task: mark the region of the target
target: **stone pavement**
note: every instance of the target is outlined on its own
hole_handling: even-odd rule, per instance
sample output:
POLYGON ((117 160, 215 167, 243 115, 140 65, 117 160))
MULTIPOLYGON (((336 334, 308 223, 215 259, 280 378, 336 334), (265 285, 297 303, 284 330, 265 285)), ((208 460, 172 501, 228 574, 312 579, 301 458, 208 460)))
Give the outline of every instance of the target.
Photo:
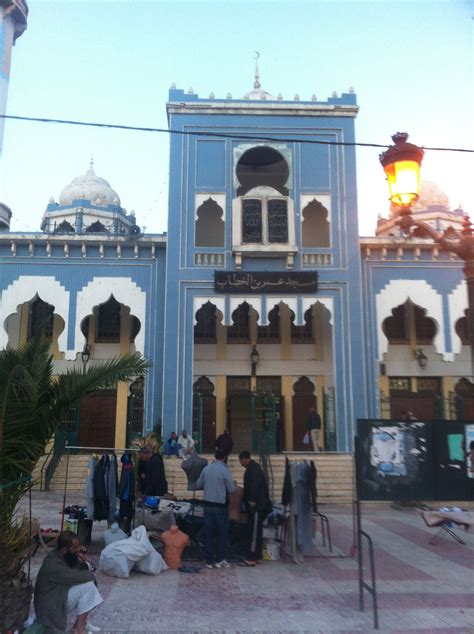
MULTIPOLYGON (((314 557, 298 565, 291 562, 267 562, 253 569, 234 566, 227 570, 202 570, 200 574, 185 574, 169 570, 155 578, 133 573, 128 580, 115 579, 98 572, 96 577, 105 602, 92 613, 91 622, 110 632, 367 632, 373 629, 370 595, 366 594, 366 613, 358 612, 357 561, 350 557, 352 541, 352 510, 350 506, 325 505, 321 509, 330 519, 335 558, 314 557)), ((459 545, 446 535, 435 545, 428 544, 436 529, 427 528, 414 509, 398 510, 386 505, 370 505, 363 509, 363 527, 374 539, 379 601, 380 630, 386 632, 474 632, 474 534, 461 532, 466 545, 459 545)), ((33 497, 33 514, 41 519, 43 527, 59 527, 60 494, 34 492, 33 497)), ((98 551, 103 528, 94 526, 92 550, 98 551)), ((39 551, 31 567, 34 576, 43 556, 39 551)), ((319 554, 329 554, 320 545, 319 554)), ((90 556, 98 564, 99 554, 90 556)), ((68 503, 81 502, 77 499, 68 499, 68 503)))

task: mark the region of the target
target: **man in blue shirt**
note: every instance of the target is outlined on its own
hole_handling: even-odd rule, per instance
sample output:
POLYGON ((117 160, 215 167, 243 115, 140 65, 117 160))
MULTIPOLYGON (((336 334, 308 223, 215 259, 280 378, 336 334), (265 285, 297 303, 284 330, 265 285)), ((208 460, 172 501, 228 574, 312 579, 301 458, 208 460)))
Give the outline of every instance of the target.
POLYGON ((228 494, 235 492, 235 485, 230 472, 224 461, 225 453, 221 451, 215 451, 215 461, 205 467, 198 478, 196 485, 196 490, 204 490, 204 539, 205 555, 207 568, 226 568, 230 567, 224 556, 228 533, 228 494))

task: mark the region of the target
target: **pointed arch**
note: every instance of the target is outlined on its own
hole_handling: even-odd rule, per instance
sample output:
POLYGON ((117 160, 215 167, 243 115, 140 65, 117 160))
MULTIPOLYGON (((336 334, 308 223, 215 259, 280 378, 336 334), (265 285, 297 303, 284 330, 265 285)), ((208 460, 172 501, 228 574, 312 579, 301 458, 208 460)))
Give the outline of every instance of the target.
POLYGON ((144 354, 144 348, 146 324, 146 294, 131 278, 121 277, 114 278, 108 277, 94 277, 77 295, 75 333, 75 345, 77 349, 81 348, 84 338, 81 331, 81 324, 84 319, 91 314, 93 307, 107 302, 112 295, 120 303, 130 308, 132 313, 141 322, 141 327, 135 338, 135 350, 144 354))
MULTIPOLYGON (((17 312, 19 306, 32 300, 37 296, 41 297, 42 301, 55 306, 55 313, 63 319, 65 324, 68 324, 69 316, 69 312, 70 292, 66 290, 54 276, 21 276, 2 292, 0 299, 0 323, 2 326, 0 329, 0 349, 6 347, 8 340, 8 335, 6 327, 7 318, 11 315, 17 312)), ((58 338, 58 347, 61 352, 67 353, 67 329, 64 328, 58 338)))
POLYGON ((419 306, 426 309, 426 314, 433 319, 437 327, 437 331, 433 343, 437 352, 443 355, 444 360, 450 360, 451 354, 446 352, 445 336, 443 326, 443 311, 441 295, 425 280, 400 280, 391 280, 376 296, 376 327, 378 342, 378 360, 382 362, 384 354, 388 351, 388 340, 383 331, 383 323, 386 318, 391 316, 393 308, 403 304, 408 300, 419 306))

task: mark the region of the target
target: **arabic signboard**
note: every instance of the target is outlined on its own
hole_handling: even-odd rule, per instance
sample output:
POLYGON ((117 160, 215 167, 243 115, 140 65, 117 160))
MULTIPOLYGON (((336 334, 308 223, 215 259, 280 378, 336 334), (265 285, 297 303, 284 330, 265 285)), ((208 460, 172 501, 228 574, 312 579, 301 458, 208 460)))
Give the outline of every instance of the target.
POLYGON ((317 282, 319 274, 315 271, 293 272, 246 272, 242 271, 236 272, 215 271, 214 287, 216 292, 223 293, 240 293, 244 294, 249 293, 315 293, 318 289, 317 282))

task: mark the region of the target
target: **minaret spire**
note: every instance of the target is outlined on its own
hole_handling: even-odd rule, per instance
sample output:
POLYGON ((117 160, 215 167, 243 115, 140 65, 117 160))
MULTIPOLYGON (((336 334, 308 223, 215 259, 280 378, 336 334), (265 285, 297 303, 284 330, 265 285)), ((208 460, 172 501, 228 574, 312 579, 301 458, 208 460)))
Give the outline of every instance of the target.
POLYGON ((261 88, 258 60, 261 54, 257 51, 255 51, 256 55, 255 60, 256 60, 255 73, 254 90, 255 88, 257 90, 261 88))
POLYGON ((90 159, 88 173, 90 174, 94 174, 94 168, 93 170, 94 164, 93 154, 91 154, 91 158, 90 159))

